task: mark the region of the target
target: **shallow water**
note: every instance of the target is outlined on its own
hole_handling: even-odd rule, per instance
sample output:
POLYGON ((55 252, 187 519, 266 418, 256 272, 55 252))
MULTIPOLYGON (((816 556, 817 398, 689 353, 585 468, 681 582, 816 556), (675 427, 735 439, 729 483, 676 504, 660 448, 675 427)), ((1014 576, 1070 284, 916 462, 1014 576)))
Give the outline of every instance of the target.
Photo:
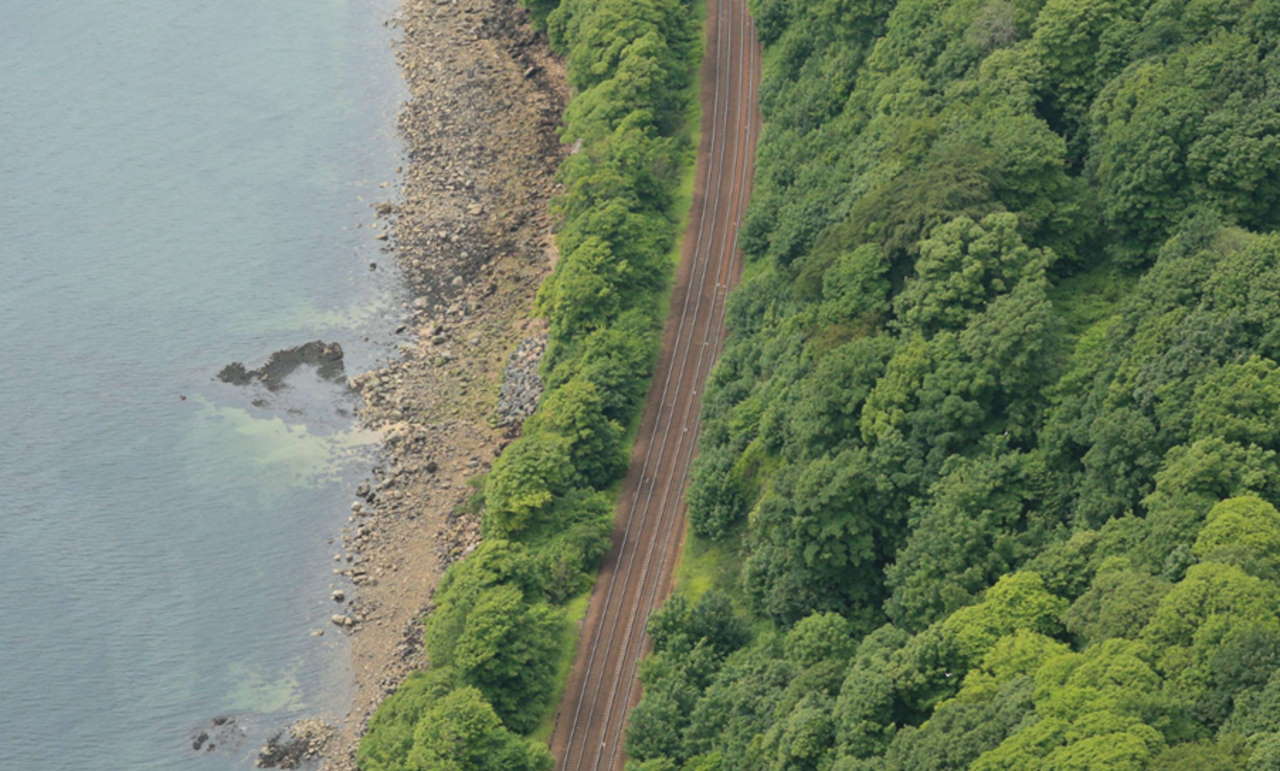
POLYGON ((367 368, 387 350, 398 304, 392 275, 367 265, 384 259, 370 233, 371 203, 388 198, 399 151, 392 118, 403 93, 388 44, 394 0, 237 0, 203 4, 186 0, 76 0, 62 4, 0 0, 5 42, 0 48, 0 342, 5 371, 0 380, 0 768, 71 769, 247 768, 265 732, 294 716, 343 711, 350 679, 344 639, 328 625, 335 537, 346 518, 351 487, 371 463, 372 438, 352 430, 350 396, 304 369, 278 394, 217 383, 211 378, 229 360, 257 366, 274 350, 318 338, 344 345, 349 374, 367 368), (190 732, 226 712, 248 730, 243 743, 196 755, 190 749, 190 732))

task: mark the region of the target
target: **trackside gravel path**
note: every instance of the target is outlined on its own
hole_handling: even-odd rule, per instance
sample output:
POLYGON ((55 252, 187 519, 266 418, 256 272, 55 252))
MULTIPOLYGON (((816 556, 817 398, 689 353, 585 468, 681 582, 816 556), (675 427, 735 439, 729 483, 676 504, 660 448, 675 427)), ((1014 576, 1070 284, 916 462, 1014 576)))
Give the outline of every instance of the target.
POLYGON ((698 154, 694 198, 659 361, 618 505, 612 549, 604 560, 582 629, 577 655, 558 714, 550 746, 562 771, 614 771, 624 768, 623 743, 628 712, 641 696, 635 668, 649 646, 644 630, 650 612, 668 595, 684 528, 684 491, 697 437, 701 389, 722 345, 725 297, 742 270, 735 237, 749 197, 760 118, 756 106, 761 54, 745 0, 709 0, 705 54, 701 72, 702 139, 698 154))

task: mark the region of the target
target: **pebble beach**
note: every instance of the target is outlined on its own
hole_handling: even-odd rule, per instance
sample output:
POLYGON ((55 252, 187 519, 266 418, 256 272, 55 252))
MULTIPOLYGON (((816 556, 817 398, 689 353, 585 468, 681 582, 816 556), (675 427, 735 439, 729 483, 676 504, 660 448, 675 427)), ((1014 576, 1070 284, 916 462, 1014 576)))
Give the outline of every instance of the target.
POLYGON ((379 702, 410 672, 427 664, 421 650, 421 618, 430 608, 432 591, 443 569, 473 549, 479 539, 478 519, 465 505, 476 490, 467 482, 485 471, 514 435, 542 392, 537 372, 546 332, 532 314, 534 293, 555 262, 548 203, 558 190, 554 175, 567 150, 556 134, 567 93, 563 71, 516 0, 406 0, 393 22, 400 32, 395 52, 410 95, 397 120, 406 150, 397 199, 379 206, 381 240, 398 264, 408 290, 398 358, 388 366, 350 378, 363 400, 358 421, 384 436, 380 463, 358 488, 340 553, 334 554, 335 577, 351 587, 334 593, 333 631, 350 635, 354 693, 351 708, 324 749, 325 769, 355 769, 354 752, 363 729, 379 702))

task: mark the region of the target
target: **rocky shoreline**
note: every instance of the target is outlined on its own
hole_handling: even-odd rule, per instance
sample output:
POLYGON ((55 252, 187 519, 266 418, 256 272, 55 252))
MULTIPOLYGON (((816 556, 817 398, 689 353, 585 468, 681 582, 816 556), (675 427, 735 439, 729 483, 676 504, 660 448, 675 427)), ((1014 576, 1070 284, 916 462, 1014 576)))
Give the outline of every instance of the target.
POLYGON ((476 516, 466 504, 475 491, 467 481, 486 470, 536 403, 542 387, 536 371, 546 333, 530 313, 534 294, 554 262, 547 203, 558 191, 554 175, 566 151, 556 136, 567 92, 562 70, 516 0, 405 0, 394 22, 402 34, 395 52, 411 94, 398 119, 406 150, 398 201, 379 205, 380 238, 397 259, 411 295, 397 362, 349 380, 363 398, 360 423, 384 434, 382 460, 353 503, 350 524, 343 532, 344 552, 335 555, 334 627, 350 635, 354 690, 352 708, 325 746, 323 767, 335 771, 355 769, 354 751, 370 715, 410 671, 424 666, 421 620, 441 570, 474 548, 480 536, 476 516))

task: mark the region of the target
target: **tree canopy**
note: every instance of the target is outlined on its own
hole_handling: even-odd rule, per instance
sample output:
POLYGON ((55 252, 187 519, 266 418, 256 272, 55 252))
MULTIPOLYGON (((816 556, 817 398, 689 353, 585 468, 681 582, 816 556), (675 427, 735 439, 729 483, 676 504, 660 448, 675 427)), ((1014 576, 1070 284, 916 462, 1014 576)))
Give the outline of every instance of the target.
POLYGON ((688 495, 692 535, 735 557, 720 582, 754 633, 726 656, 656 650, 635 724, 652 740, 637 745, 637 768, 870 770, 1268 768, 1279 762, 1280 572, 1280 368, 1280 126, 1275 99, 1280 5, 1263 0, 751 0, 766 57, 760 95, 764 117, 752 201, 740 235, 749 267, 725 314, 730 336, 705 392, 702 436, 688 495))

